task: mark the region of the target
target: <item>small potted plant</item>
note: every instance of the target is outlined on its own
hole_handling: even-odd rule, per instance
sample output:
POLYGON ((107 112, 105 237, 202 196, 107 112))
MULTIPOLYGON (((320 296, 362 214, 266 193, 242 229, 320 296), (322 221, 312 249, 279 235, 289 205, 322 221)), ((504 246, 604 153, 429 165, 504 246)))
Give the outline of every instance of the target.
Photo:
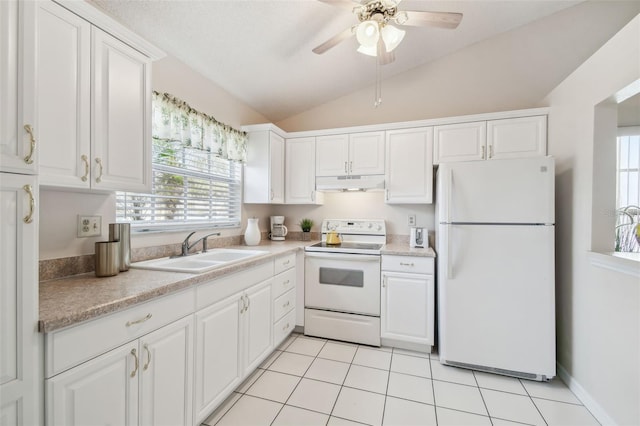
POLYGON ((299 225, 303 231, 302 238, 303 241, 309 241, 310 239, 310 233, 311 229, 314 224, 313 220, 308 218, 303 218, 299 223, 299 225))

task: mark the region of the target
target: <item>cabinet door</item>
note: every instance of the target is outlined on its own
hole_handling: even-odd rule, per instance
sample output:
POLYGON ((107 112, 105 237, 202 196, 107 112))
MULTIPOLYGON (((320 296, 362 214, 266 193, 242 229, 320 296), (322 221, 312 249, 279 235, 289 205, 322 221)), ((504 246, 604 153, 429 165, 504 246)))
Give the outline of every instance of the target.
POLYGON ((285 196, 286 204, 313 204, 317 202, 315 190, 315 137, 307 138, 286 139, 286 150, 285 161, 286 165, 285 174, 285 196))
POLYGON ((38 312, 37 240, 38 236, 37 223, 37 209, 31 211, 31 197, 25 188, 29 184, 34 197, 38 194, 36 177, 31 176, 0 173, 0 239, 2 243, 0 256, 0 334, 0 418, 3 424, 37 424, 41 390, 38 378, 40 374, 38 353, 39 343, 37 330, 38 312), (25 223, 24 217, 31 218, 31 223, 25 223))
POLYGON ((202 310, 196 313, 195 383, 195 424, 199 424, 232 392, 242 379, 240 344, 240 309, 242 305, 241 295, 238 294, 202 310))
POLYGON ((192 425, 193 416, 192 403, 193 346, 194 324, 193 315, 182 319, 162 328, 140 339, 139 351, 140 355, 140 425, 192 425))
POLYGON ((120 425, 138 425, 138 377, 141 373, 142 361, 136 342, 117 348, 103 355, 60 374, 46 381, 47 419, 46 424, 51 426, 120 425))
POLYGON ((433 128, 429 128, 389 131, 387 132, 386 151, 386 202, 392 204, 411 203, 409 204, 431 203, 433 192, 433 128))
POLYGON ((272 333, 273 329, 272 308, 272 300, 271 293, 273 280, 270 279, 253 287, 247 291, 245 296, 246 304, 243 315, 245 340, 245 352, 244 373, 247 374, 258 366, 262 361, 272 350, 272 333))
POLYGON ((343 135, 320 136, 316 138, 316 176, 340 176, 348 174, 349 158, 349 138, 347 134, 343 135))
POLYGON ((93 44, 92 127, 92 187, 97 189, 142 192, 150 190, 151 181, 151 82, 150 78, 151 66, 149 58, 113 37, 94 27, 92 31, 93 44))
POLYGON ((375 175, 384 174, 385 162, 384 158, 385 150, 385 141, 384 132, 369 132, 365 133, 349 134, 349 174, 354 175, 375 175))
POLYGON ((433 275, 411 274, 391 272, 383 272, 382 292, 381 297, 381 338, 391 338, 413 343, 433 345, 434 341, 434 282, 433 275))
POLYGON ((527 117, 497 120, 492 120, 487 123, 487 133, 488 159, 516 158, 536 156, 543 156, 546 154, 547 134, 547 123, 546 116, 534 116, 527 117))
POLYGON ((437 164, 446 162, 480 160, 486 159, 486 122, 472 122, 470 123, 465 123, 437 126, 434 127, 434 162, 437 164))
POLYGON ((39 152, 40 181, 42 185, 89 188, 90 184, 89 168, 90 152, 90 47, 91 28, 89 23, 53 2, 38 2, 37 25, 37 72, 39 100, 37 108, 37 116, 39 127, 39 152))
POLYGON ((0 165, 0 171, 16 173, 37 174, 38 154, 36 143, 38 126, 35 120, 34 108, 36 100, 34 73, 35 69, 35 33, 34 24, 36 3, 13 0, 2 0, 0 4, 0 165), (25 128, 27 124, 33 133, 33 140, 25 128))
POLYGON ((270 203, 275 204, 283 204, 285 200, 284 181, 285 154, 284 139, 271 131, 269 138, 270 138, 269 152, 270 164, 269 172, 270 186, 270 203))

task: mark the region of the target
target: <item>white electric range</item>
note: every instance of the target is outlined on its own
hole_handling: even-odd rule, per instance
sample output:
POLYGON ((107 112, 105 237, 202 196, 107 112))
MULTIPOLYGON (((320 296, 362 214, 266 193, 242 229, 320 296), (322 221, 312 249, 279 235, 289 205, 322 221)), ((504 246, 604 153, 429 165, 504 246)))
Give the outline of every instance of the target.
POLYGON ((322 222, 322 242, 305 248, 305 319, 304 334, 308 335, 371 345, 380 347, 380 250, 386 242, 386 229, 384 220, 358 219, 329 219, 322 222), (342 241, 339 245, 327 244, 327 233, 334 231, 340 235, 342 241))

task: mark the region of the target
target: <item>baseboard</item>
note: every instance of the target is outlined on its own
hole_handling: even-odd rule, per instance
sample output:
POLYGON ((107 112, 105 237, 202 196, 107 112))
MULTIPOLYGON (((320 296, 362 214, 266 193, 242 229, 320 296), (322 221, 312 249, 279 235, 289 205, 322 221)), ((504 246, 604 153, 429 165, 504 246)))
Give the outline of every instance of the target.
POLYGON ((598 421, 601 425, 616 425, 615 421, 614 421, 597 401, 574 379, 560 363, 557 363, 557 373, 559 377, 569 388, 598 421))

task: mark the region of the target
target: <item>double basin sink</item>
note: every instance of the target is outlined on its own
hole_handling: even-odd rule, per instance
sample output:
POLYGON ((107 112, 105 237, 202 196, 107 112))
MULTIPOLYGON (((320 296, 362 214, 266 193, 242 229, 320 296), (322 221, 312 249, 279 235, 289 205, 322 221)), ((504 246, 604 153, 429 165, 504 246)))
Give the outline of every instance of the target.
POLYGON ((174 272, 199 273, 203 273, 215 269, 263 255, 268 253, 267 251, 230 249, 212 249, 207 252, 185 256, 177 257, 168 257, 139 262, 132 263, 130 267, 135 268, 174 272))

